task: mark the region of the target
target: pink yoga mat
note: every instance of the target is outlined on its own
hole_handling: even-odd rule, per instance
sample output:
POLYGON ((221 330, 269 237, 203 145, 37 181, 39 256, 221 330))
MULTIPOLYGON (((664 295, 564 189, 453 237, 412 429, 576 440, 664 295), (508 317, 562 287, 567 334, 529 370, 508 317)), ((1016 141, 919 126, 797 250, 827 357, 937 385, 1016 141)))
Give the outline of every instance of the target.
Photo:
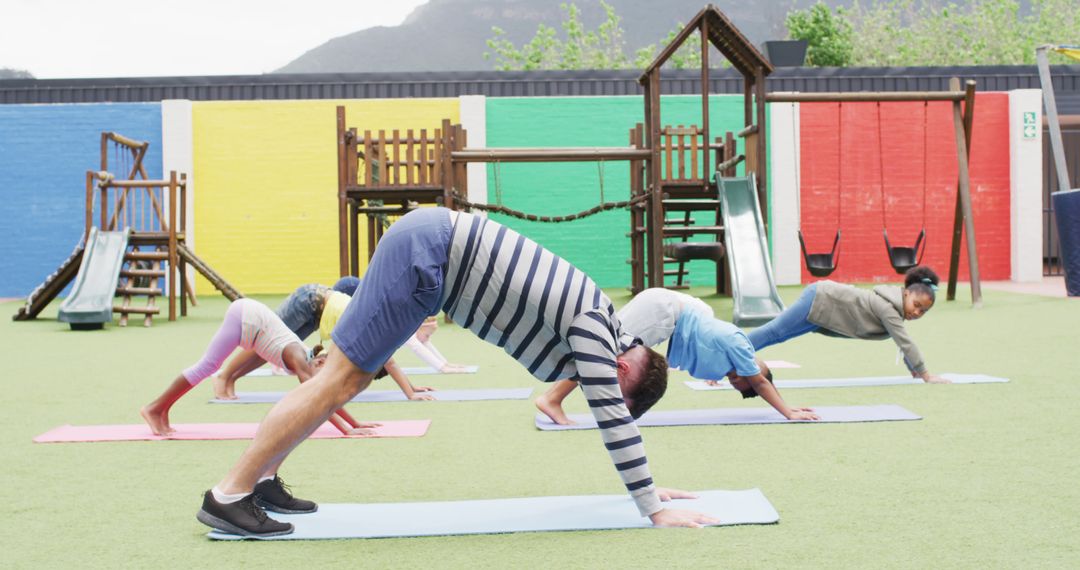
MULTIPOLYGON (((225 440, 252 439, 259 423, 209 423, 205 424, 172 424, 177 432, 170 436, 162 436, 154 435, 146 424, 120 425, 77 426, 66 425, 55 428, 33 439, 37 443, 115 441, 170 440, 225 440)), ((419 437, 425 435, 431 420, 411 420, 409 421, 385 421, 377 430, 377 434, 372 436, 345 436, 328 422, 316 430, 309 438, 315 439, 330 439, 339 438, 360 439, 374 437, 419 437)))

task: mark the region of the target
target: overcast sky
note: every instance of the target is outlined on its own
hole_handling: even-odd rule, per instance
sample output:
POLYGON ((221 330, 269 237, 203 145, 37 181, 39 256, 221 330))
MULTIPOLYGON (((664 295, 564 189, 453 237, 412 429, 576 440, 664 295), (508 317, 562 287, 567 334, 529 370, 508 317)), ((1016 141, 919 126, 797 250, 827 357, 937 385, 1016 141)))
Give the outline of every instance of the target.
POLYGON ((370 27, 399 25, 415 7, 428 0, 3 0, 0 4, 0 68, 24 69, 38 78, 67 78, 256 74, 273 71, 330 39, 370 27))

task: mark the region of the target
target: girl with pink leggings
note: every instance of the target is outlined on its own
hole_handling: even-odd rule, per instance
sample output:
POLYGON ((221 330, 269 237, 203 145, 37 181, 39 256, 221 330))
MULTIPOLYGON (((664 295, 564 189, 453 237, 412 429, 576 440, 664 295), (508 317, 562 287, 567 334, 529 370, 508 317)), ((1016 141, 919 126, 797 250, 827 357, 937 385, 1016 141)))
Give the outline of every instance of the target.
MULTIPOLYGON (((207 351, 197 363, 181 372, 159 397, 141 409, 140 413, 156 435, 169 435, 175 432, 169 421, 169 411, 175 402, 200 382, 214 373, 237 347, 255 351, 265 361, 291 372, 302 382, 314 375, 324 360, 324 355, 309 360, 306 346, 267 306, 250 299, 239 299, 231 304, 225 315, 223 323, 210 342, 207 351)), ((357 422, 342 408, 330 417, 330 421, 346 435, 369 435, 378 424, 357 422)))

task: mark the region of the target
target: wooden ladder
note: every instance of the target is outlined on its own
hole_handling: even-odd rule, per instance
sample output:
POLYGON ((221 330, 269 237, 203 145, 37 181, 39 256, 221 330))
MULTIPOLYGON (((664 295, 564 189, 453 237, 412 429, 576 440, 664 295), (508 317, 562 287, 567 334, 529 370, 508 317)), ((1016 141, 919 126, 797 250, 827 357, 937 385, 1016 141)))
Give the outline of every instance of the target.
POLYGON ((121 284, 115 293, 122 298, 121 305, 113 307, 113 311, 120 313, 119 326, 127 326, 130 313, 143 315, 143 326, 148 327, 152 326, 152 316, 160 313, 160 308, 155 305, 155 299, 163 292, 158 286, 158 279, 165 278, 168 253, 155 248, 151 251, 141 251, 135 246, 125 254, 126 267, 120 271, 121 284), (132 298, 138 296, 147 296, 147 302, 145 307, 132 306, 132 298))

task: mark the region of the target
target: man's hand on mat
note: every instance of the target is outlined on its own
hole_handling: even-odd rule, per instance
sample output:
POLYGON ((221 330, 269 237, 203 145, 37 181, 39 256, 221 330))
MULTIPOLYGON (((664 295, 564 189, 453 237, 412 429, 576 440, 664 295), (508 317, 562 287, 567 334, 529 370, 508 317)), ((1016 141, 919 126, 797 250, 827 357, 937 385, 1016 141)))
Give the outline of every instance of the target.
POLYGON ((664 509, 651 515, 650 518, 655 527, 686 527, 699 528, 704 525, 720 523, 719 520, 704 514, 693 511, 676 509, 664 509))
POLYGON ((696 494, 686 491, 675 489, 656 487, 656 491, 661 501, 669 501, 673 499, 694 499, 698 497, 696 494))
POLYGON ((813 412, 812 408, 791 408, 792 414, 786 419, 791 420, 820 420, 820 416, 813 412))

